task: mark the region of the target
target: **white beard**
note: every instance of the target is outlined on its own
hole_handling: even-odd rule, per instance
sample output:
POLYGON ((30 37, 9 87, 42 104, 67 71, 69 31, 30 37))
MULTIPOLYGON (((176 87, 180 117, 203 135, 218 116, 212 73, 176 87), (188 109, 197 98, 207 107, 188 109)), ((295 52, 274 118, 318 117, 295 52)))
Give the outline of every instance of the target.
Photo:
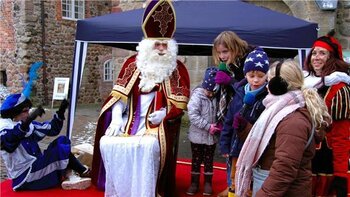
POLYGON ((138 69, 141 71, 139 88, 141 89, 141 92, 150 92, 157 84, 161 83, 170 76, 175 69, 177 65, 176 59, 177 55, 177 48, 175 40, 172 42, 168 41, 168 49, 164 55, 160 56, 158 53, 158 51, 153 49, 155 40, 150 40, 144 39, 146 40, 141 41, 138 47, 139 52, 137 56, 136 64, 138 69))

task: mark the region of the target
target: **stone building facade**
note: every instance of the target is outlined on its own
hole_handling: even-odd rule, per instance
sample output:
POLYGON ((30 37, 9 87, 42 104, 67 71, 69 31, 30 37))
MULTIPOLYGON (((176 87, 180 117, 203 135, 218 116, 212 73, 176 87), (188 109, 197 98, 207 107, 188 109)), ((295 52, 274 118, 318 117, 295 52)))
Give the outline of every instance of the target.
MULTIPOLYGON (((39 61, 44 62, 44 66, 40 69, 39 78, 33 92, 33 97, 37 102, 46 104, 50 103, 52 97, 54 77, 71 77, 73 56, 76 20, 66 20, 62 18, 62 5, 60 0, 24 0, 2 0, 0 3, 0 63, 1 79, 7 79, 5 84, 11 92, 21 92, 23 79, 26 80, 28 67, 32 62, 39 61)), ((84 103, 94 103, 100 101, 99 86, 98 80, 93 80, 100 78, 99 68, 101 63, 99 59, 104 54, 111 54, 112 49, 95 45, 89 53, 87 61, 87 66, 85 70, 86 77, 82 83, 82 88, 80 96, 80 101, 84 103)), ((106 14, 111 12, 111 1, 85 1, 85 18, 106 14)))
MULTIPOLYGON (((34 102, 38 103, 49 104, 52 100, 54 77, 71 77, 72 69, 76 20, 68 20, 62 17, 62 0, 0 0, 0 82, 12 92, 19 92, 22 88, 22 80, 26 80, 28 67, 32 62, 43 61, 44 65, 39 74, 39 79, 33 93, 34 102)), ((338 8, 334 11, 321 11, 313 0, 301 0, 297 1, 279 0, 260 1, 256 0, 246 0, 246 2, 291 15, 301 19, 319 24, 319 36, 327 33, 330 29, 335 28, 337 32, 337 37, 345 50, 350 50, 350 0, 338 0, 338 8)), ((79 94, 79 103, 101 103, 108 96, 114 82, 104 80, 104 65, 108 62, 115 68, 113 76, 116 76, 125 58, 136 52, 91 44, 89 48, 79 94)), ((85 18, 107 14, 113 12, 120 12, 140 8, 144 5, 144 0, 85 0, 85 18)), ((200 83, 202 74, 207 66, 211 64, 211 57, 194 57, 180 57, 189 70, 192 87, 200 83)))

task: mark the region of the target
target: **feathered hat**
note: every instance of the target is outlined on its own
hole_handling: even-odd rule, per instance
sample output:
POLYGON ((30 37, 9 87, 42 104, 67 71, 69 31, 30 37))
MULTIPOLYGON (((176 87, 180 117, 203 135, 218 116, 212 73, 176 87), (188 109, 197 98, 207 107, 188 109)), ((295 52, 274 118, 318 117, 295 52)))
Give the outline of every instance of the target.
POLYGON ((1 106, 0 112, 2 118, 11 118, 11 119, 21 113, 23 109, 28 107, 31 108, 32 104, 29 98, 31 93, 32 87, 34 84, 38 76, 37 75, 37 70, 41 67, 43 63, 41 62, 36 62, 31 65, 31 67, 29 73, 29 81, 23 86, 25 86, 22 92, 23 93, 11 94, 4 100, 4 101, 1 106))
POLYGON ((328 32, 326 36, 319 37, 314 43, 312 48, 316 47, 316 46, 324 48, 328 50, 329 51, 334 53, 336 58, 343 60, 342 46, 340 44, 337 39, 334 38, 335 32, 335 30, 333 29, 329 32, 328 32))
POLYGON ((145 9, 143 17, 142 26, 143 33, 145 38, 149 38, 161 40, 164 39, 171 39, 173 36, 176 29, 176 19, 175 12, 174 8, 172 4, 169 0, 152 0, 145 9))

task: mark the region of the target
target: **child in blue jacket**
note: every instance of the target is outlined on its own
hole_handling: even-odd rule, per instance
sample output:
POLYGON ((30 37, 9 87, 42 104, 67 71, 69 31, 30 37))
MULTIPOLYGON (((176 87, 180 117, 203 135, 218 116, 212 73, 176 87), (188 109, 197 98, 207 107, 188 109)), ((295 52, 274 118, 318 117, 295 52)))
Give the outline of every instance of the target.
POLYGON ((266 74, 269 68, 269 62, 266 54, 261 48, 257 48, 249 53, 244 64, 244 69, 245 79, 242 80, 234 85, 235 94, 229 106, 225 119, 223 129, 220 136, 220 150, 223 157, 227 158, 231 158, 232 162, 231 171, 231 176, 232 184, 230 189, 234 191, 235 186, 234 183, 234 178, 237 160, 241 149, 250 129, 265 108, 262 103, 262 101, 268 93, 266 88, 267 80, 267 76, 266 74))

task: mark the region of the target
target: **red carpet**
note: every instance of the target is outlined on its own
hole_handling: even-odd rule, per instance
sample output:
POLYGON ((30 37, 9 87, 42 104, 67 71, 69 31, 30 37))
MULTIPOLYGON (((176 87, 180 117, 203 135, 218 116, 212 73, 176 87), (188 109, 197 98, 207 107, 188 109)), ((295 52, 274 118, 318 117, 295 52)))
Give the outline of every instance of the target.
MULTIPOLYGON (((176 175, 176 181, 178 193, 180 197, 190 196, 186 194, 186 191, 190 185, 191 181, 191 173, 190 175, 191 169, 191 160, 185 159, 180 159, 177 164, 176 175)), ((222 163, 214 163, 214 172, 212 184, 213 186, 213 195, 211 196, 215 196, 227 187, 226 178, 226 164, 222 163)), ((200 181, 200 185, 199 192, 195 195, 193 196, 198 197, 202 197, 203 190, 204 186, 204 176, 205 175, 201 174, 200 181)), ((203 168, 202 166, 202 170, 203 172, 203 168)))
POLYGON ((9 180, 6 180, 1 183, 1 197, 45 197, 43 196, 50 197, 59 197, 72 196, 79 197, 77 196, 96 197, 104 197, 104 192, 99 191, 93 186, 92 186, 86 190, 64 190, 59 187, 51 189, 44 190, 38 191, 23 191, 15 192, 12 190, 11 183, 13 183, 9 180))
MULTIPOLYGON (((59 187, 51 189, 39 191, 27 191, 13 192, 10 179, 5 181, 1 182, 1 197, 32 197, 45 196, 52 197, 75 196, 98 197, 103 197, 104 193, 98 190, 93 186, 86 190, 64 190, 59 187)), ((179 196, 181 197, 188 196, 185 193, 190 184, 190 173, 191 169, 190 160, 182 159, 177 164, 176 182, 179 196)), ((214 193, 212 196, 216 196, 220 191, 226 188, 226 173, 225 164, 219 163, 214 163, 213 189, 214 193)), ((201 175, 201 180, 200 189, 199 193, 195 197, 202 196, 203 190, 204 181, 204 177, 201 175)))

